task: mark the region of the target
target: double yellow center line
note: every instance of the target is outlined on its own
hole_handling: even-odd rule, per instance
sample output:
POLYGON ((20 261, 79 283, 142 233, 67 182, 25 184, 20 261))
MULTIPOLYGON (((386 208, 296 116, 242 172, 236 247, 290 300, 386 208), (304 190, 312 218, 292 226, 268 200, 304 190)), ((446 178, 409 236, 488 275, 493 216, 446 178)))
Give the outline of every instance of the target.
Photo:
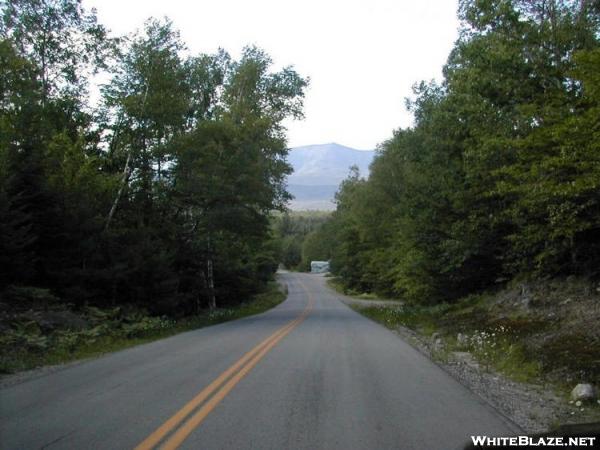
POLYGON ((304 310, 298 317, 282 327, 247 353, 200 392, 190 401, 135 448, 135 450, 149 450, 155 448, 161 441, 165 441, 160 448, 164 450, 173 450, 179 447, 183 442, 204 420, 208 415, 244 377, 248 374, 259 361, 289 333, 305 319, 314 305, 314 299, 309 292, 309 302, 304 310))

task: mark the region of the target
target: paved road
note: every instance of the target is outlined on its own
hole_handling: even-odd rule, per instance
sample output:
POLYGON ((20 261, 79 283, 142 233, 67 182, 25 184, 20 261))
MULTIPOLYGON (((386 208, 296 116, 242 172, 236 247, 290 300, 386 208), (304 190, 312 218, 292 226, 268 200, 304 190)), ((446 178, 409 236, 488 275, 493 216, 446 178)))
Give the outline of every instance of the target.
POLYGON ((513 435, 516 429, 451 377, 391 332, 354 312, 340 301, 338 295, 326 287, 324 277, 304 274, 281 274, 289 289, 288 299, 268 313, 183 334, 109 355, 0 390, 0 449, 127 449, 140 448, 231 449, 460 449, 472 434, 513 435))

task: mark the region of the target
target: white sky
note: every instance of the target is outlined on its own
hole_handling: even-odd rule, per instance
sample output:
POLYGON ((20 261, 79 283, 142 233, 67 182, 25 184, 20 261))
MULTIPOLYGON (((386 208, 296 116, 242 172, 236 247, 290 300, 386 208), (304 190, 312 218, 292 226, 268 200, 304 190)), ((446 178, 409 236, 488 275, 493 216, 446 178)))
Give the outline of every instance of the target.
POLYGON ((83 0, 84 8, 97 8, 99 20, 115 34, 125 34, 141 27, 147 17, 169 17, 192 53, 213 53, 221 46, 236 58, 245 45, 254 44, 265 50, 274 60, 276 68, 292 64, 302 76, 309 76, 312 80, 305 99, 305 120, 288 123, 289 146, 296 146, 334 142, 360 149, 373 149, 377 144, 390 137, 393 129, 410 125, 411 119, 404 106, 404 98, 411 95, 411 85, 421 80, 440 79, 442 67, 457 36, 456 0, 308 0, 298 1, 276 0, 83 0))

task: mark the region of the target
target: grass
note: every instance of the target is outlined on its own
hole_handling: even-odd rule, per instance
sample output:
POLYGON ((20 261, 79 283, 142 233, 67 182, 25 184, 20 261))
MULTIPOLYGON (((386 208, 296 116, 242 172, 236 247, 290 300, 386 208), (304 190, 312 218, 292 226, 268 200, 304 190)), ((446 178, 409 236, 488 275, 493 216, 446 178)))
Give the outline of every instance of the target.
POLYGON ((0 373, 12 373, 43 366, 59 364, 97 356, 165 338, 180 333, 261 313, 274 307, 283 301, 286 296, 276 283, 271 283, 266 291, 255 296, 251 300, 231 308, 206 311, 199 315, 175 321, 163 318, 142 317, 137 322, 130 324, 123 324, 108 320, 88 330, 55 332, 51 337, 40 335, 39 331, 22 329, 12 336, 3 337, 0 343, 0 373))

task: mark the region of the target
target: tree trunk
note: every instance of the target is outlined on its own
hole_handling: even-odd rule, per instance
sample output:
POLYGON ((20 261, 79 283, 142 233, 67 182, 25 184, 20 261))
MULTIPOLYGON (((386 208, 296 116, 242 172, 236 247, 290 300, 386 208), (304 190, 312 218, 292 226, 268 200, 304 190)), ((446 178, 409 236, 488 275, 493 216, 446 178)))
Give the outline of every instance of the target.
POLYGON ((200 291, 196 297, 196 308, 197 314, 200 314, 202 307, 202 301, 204 294, 208 292, 208 287, 207 278, 205 273, 204 270, 200 270, 199 273, 202 280, 202 282, 203 290, 200 291))
POLYGON ((208 285, 209 305, 209 309, 212 311, 216 309, 216 300, 214 287, 213 266, 213 262, 210 256, 207 260, 207 279, 208 285))
POLYGON ((109 227, 117 207, 121 197, 123 191, 129 180, 130 170, 129 166, 131 158, 131 150, 130 150, 127 157, 125 166, 123 171, 123 175, 120 187, 112 205, 105 223, 104 231, 107 231, 109 227))
MULTIPOLYGON (((109 213, 105 224, 104 231, 107 231, 109 227, 121 197, 124 189, 128 182, 131 171, 129 167, 133 150, 131 147, 128 152, 125 166, 123 171, 123 175, 122 182, 109 213)), ((121 113, 119 120, 119 124, 116 131, 110 146, 113 147, 116 145, 116 138, 120 128, 120 124, 123 117, 121 113)), ((148 93, 148 85, 146 85, 145 91, 142 103, 142 113, 144 112, 148 93)))
POLYGON ((194 297, 196 297, 196 301, 195 310, 196 315, 200 315, 201 309, 201 293, 199 293, 194 297))

